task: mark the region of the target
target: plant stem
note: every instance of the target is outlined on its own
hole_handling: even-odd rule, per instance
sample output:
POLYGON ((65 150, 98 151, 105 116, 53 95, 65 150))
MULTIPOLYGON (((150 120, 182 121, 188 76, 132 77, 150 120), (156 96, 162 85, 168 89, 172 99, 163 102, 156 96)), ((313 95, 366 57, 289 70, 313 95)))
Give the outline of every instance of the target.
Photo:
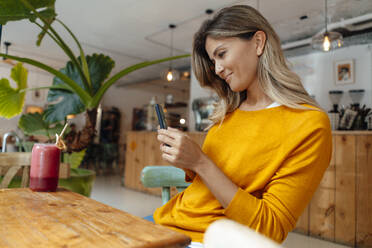
POLYGON ((27 92, 28 91, 39 90, 48 89, 52 89, 67 90, 73 92, 71 89, 72 88, 67 88, 66 86, 58 85, 55 85, 51 86, 38 87, 32 88, 27 88, 19 90, 19 93, 27 92))
POLYGON ((34 60, 27 58, 18 57, 0 53, 0 57, 1 56, 32 65, 39 68, 49 72, 59 78, 63 81, 69 86, 71 87, 71 90, 79 96, 83 103, 86 107, 90 106, 91 104, 92 97, 82 88, 74 81, 70 78, 64 74, 58 71, 53 68, 35 60, 34 60))
POLYGON ((89 70, 85 55, 82 47, 80 43, 76 37, 72 32, 61 20, 57 19, 56 19, 69 33, 75 41, 80 51, 80 57, 82 62, 83 70, 84 73, 87 79, 91 91, 93 90, 92 87, 89 70))
POLYGON ((147 61, 133 65, 122 70, 113 76, 101 86, 97 92, 93 97, 90 108, 94 108, 98 106, 104 94, 108 89, 108 88, 116 82, 122 77, 130 73, 131 72, 147 66, 167 61, 181 58, 188 57, 191 55, 189 54, 184 54, 186 55, 182 55, 171 57, 161 59, 152 61, 147 61))
MULTIPOLYGON (((48 22, 42 17, 30 3, 26 0, 20 0, 24 5, 26 7, 30 9, 46 26, 49 26, 49 30, 52 32, 55 37, 59 42, 58 44, 68 56, 76 67, 78 71, 87 90, 91 89, 90 88, 87 79, 84 74, 80 64, 75 56, 72 51, 58 34, 48 22)), ((41 28, 44 30, 44 27, 41 28)))

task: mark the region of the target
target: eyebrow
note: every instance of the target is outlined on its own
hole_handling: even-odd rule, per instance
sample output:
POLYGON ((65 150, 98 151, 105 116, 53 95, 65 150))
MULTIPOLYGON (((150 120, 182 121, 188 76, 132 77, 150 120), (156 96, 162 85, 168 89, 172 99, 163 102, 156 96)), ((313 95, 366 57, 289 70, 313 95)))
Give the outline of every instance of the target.
POLYGON ((219 45, 216 49, 215 49, 213 53, 213 57, 215 57, 218 51, 224 44, 219 45))

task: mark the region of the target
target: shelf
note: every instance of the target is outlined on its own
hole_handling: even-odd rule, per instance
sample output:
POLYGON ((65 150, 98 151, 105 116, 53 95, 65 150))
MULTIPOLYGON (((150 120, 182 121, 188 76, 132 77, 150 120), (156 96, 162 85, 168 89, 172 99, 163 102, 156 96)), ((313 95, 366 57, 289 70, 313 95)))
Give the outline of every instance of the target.
POLYGON ((168 109, 173 108, 184 108, 188 106, 188 104, 184 102, 177 102, 173 104, 169 104, 165 103, 164 107, 168 109))

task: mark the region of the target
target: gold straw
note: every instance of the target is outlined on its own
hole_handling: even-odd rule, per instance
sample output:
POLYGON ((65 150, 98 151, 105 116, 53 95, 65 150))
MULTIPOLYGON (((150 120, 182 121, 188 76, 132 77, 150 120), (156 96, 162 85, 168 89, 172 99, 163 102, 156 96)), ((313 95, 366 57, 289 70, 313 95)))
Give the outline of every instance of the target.
POLYGON ((63 140, 62 141, 62 136, 64 133, 69 123, 67 122, 64 127, 60 134, 58 134, 60 135, 56 134, 56 144, 57 148, 62 149, 60 150, 65 150, 66 148, 66 146, 63 140))

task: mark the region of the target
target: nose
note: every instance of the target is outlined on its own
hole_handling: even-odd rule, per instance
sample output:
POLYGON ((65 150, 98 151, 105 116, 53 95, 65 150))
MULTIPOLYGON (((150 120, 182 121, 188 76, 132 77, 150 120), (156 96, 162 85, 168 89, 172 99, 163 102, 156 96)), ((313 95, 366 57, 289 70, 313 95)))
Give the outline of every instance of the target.
POLYGON ((218 62, 216 60, 215 67, 215 74, 219 76, 220 78, 224 69, 222 65, 218 62))

